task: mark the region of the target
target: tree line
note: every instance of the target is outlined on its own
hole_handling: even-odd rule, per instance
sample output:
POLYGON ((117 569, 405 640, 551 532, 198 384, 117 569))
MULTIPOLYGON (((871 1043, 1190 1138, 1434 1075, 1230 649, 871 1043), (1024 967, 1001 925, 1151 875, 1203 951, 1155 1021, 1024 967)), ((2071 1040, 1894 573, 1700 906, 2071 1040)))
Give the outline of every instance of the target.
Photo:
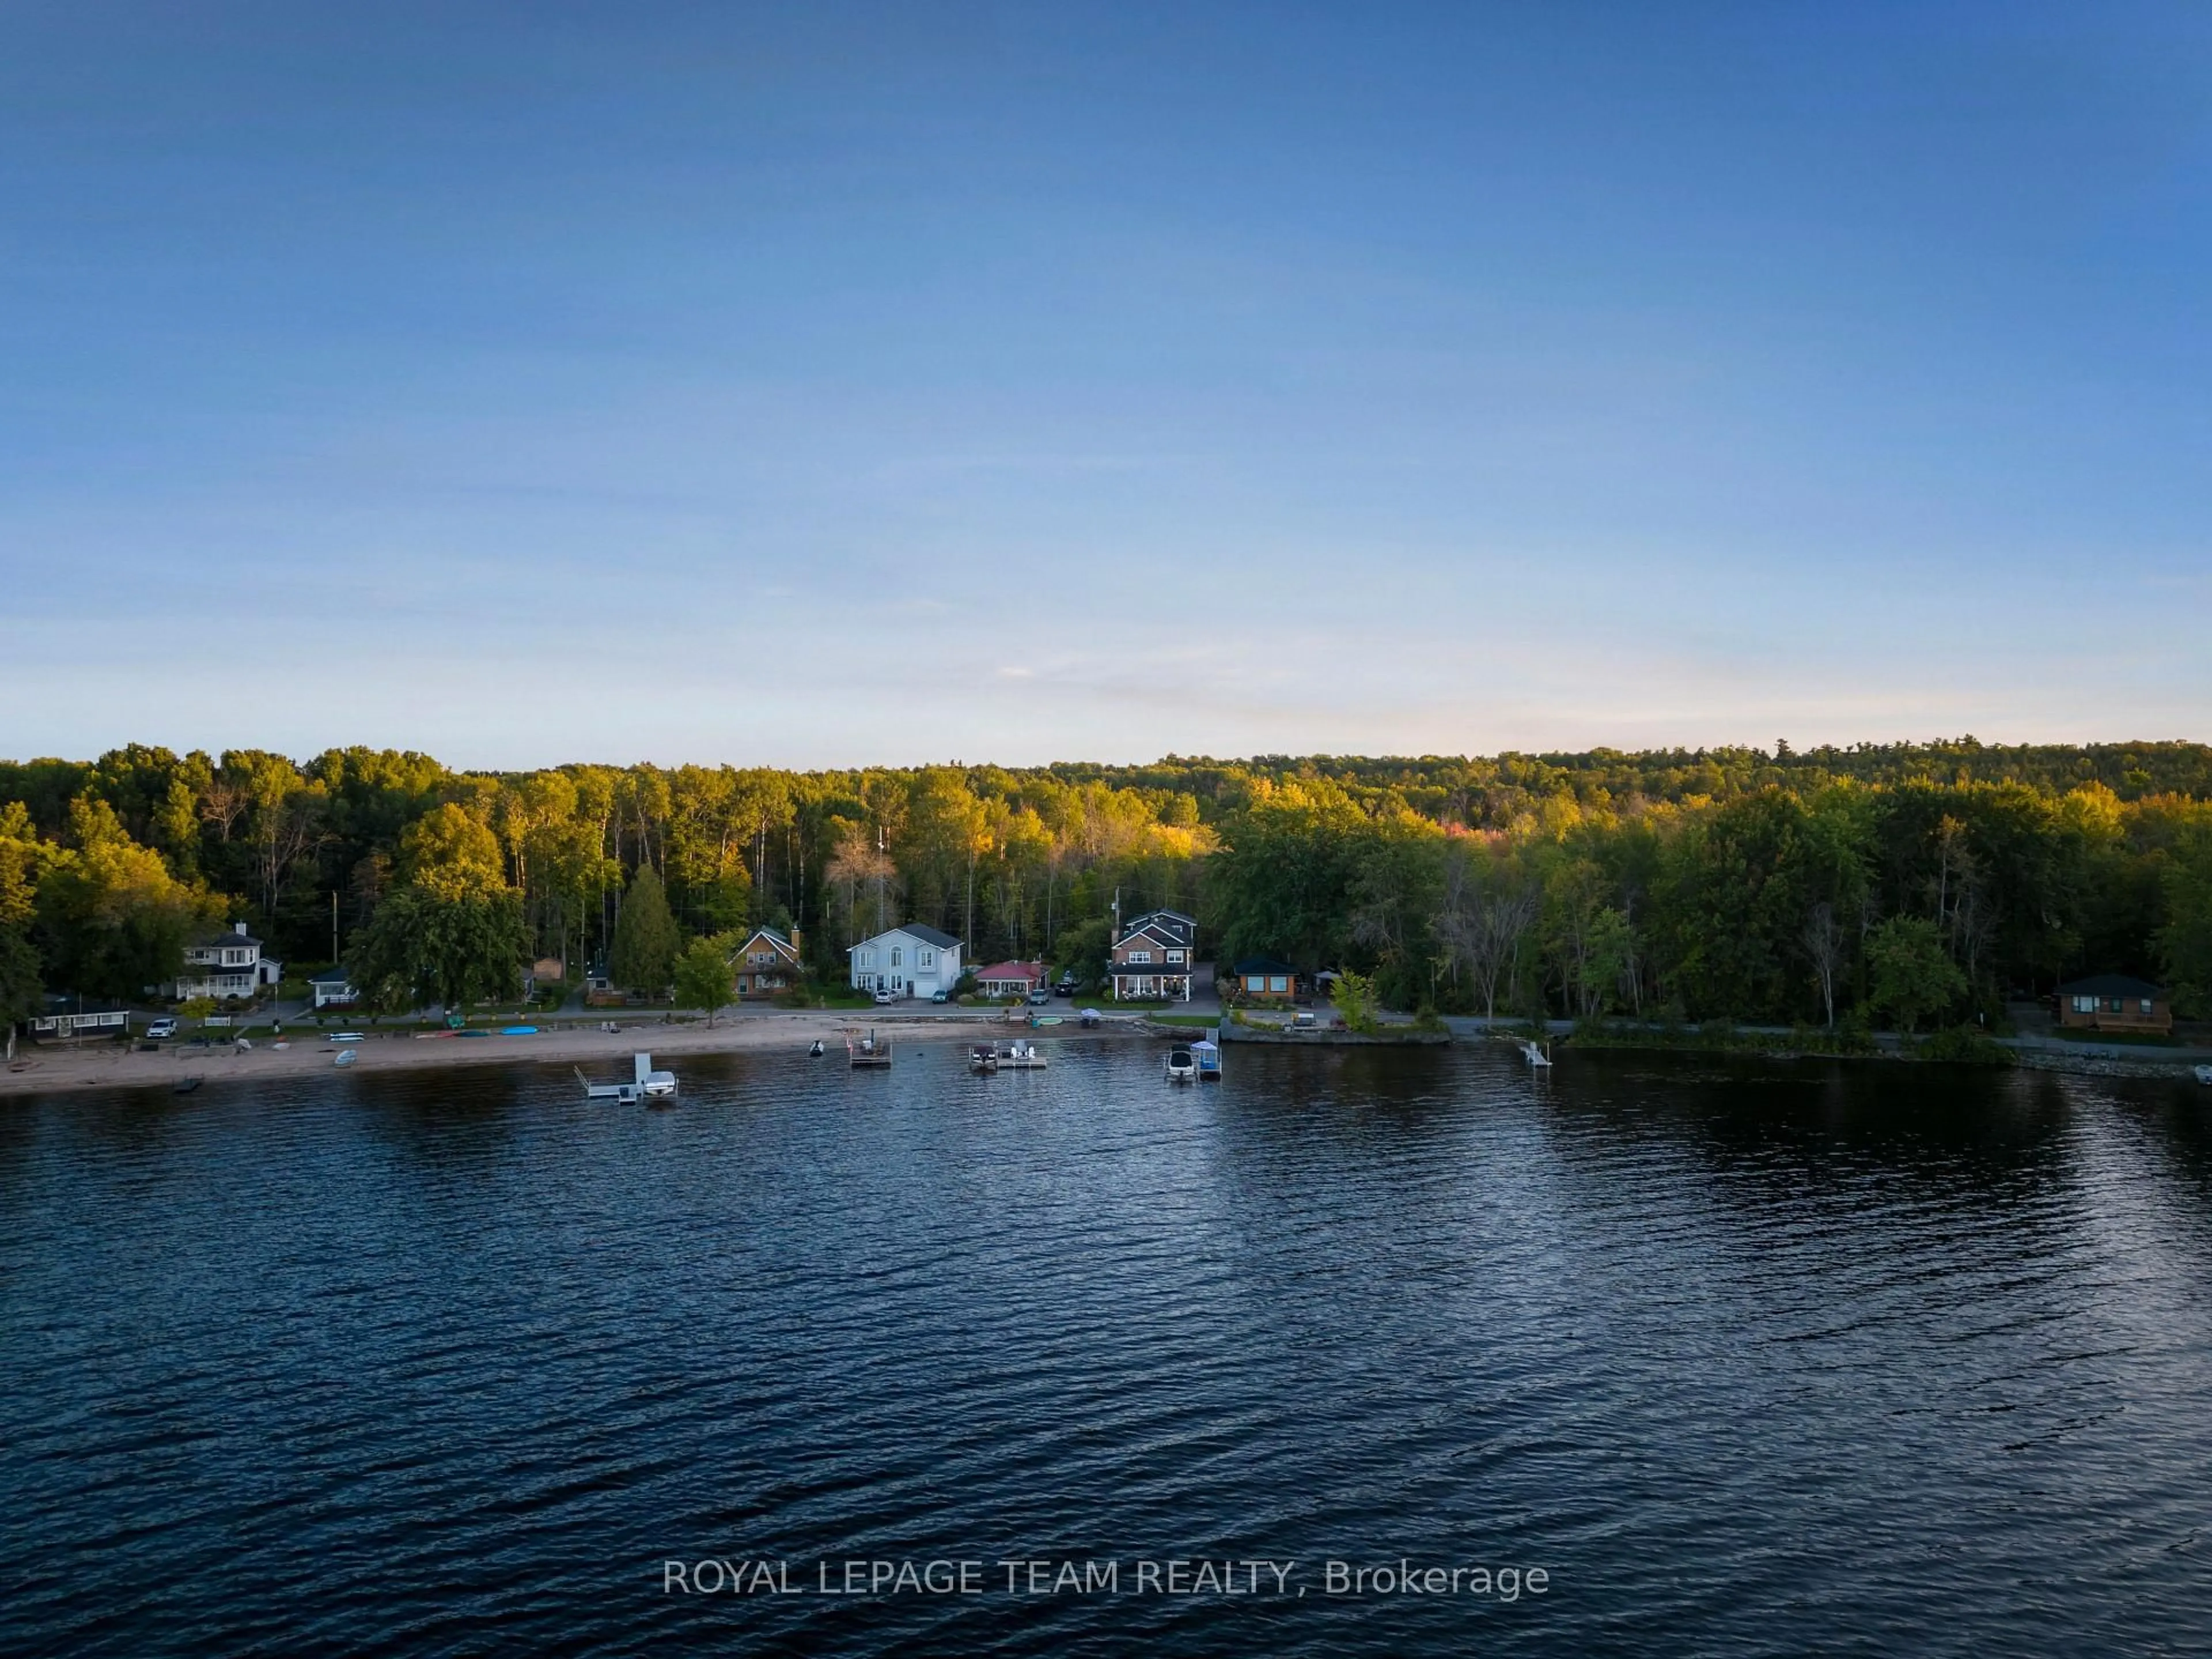
POLYGON ((1089 978, 1102 970, 1114 916, 1167 905, 1200 916, 1211 954, 1358 972, 1393 1006, 1455 1011, 1833 1023, 1875 1016, 1902 1025, 1966 1018, 2080 972, 2113 969, 2170 981, 2185 1011, 2212 1012, 2212 750, 2188 744, 1991 748, 1968 738, 1934 744, 1462 757, 1169 757, 1148 765, 951 766, 830 771, 576 764, 516 774, 459 771, 416 752, 336 749, 304 762, 256 750, 211 755, 133 744, 88 762, 0 763, 0 1000, 20 1018, 44 988, 130 998, 173 976, 194 933, 244 919, 288 964, 343 963, 381 1004, 490 1000, 513 994, 523 963, 546 956, 653 991, 705 975, 754 926, 796 934, 811 974, 842 982, 845 946, 897 921, 924 921, 966 941, 971 961, 1036 957, 1089 978))

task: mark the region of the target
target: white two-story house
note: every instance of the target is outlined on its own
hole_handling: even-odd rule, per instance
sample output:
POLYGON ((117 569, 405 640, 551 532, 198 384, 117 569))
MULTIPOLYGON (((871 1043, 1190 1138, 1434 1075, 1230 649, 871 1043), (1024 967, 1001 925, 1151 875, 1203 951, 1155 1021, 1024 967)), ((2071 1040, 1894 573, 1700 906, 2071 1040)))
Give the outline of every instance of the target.
POLYGON ((252 999, 262 987, 276 984, 282 976, 282 963, 263 955, 261 941, 247 933, 246 922, 237 922, 228 930, 204 936, 187 944, 184 951, 184 966, 174 984, 173 994, 179 1001, 204 997, 216 1000, 252 999))
POLYGON ((919 924, 908 924, 863 940, 848 949, 851 987, 864 991, 887 991, 896 996, 932 996, 940 990, 950 994, 963 975, 961 941, 935 928, 919 924))

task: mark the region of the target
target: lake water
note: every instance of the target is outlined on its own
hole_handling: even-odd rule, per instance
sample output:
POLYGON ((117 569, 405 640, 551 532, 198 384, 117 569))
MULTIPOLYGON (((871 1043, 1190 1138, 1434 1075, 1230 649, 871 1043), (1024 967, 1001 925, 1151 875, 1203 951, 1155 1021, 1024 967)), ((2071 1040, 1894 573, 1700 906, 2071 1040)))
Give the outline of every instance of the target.
POLYGON ((1961 1654, 2203 1651, 2212 1626, 2212 1091, 1934 1069, 1576 1057, 1540 1081, 1498 1048, 1409 1054, 1230 1049, 1224 1085, 1170 1089, 1151 1048, 1071 1040, 1044 1073, 969 1079, 953 1045, 908 1048, 888 1075, 782 1054, 683 1061, 684 1101, 666 1111, 585 1103, 566 1072, 529 1067, 0 1102, 0 1649, 12 1655, 643 1653, 1961 1654), (893 1576, 876 1595, 837 1596, 848 1565, 893 1576))

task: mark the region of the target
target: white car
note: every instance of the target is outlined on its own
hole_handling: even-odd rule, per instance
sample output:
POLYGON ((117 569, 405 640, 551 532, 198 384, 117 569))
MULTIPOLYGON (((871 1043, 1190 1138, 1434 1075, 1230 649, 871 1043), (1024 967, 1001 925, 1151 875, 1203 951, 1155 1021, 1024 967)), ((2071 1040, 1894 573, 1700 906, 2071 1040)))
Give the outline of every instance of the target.
POLYGON ((159 1017, 149 1023, 145 1034, 149 1039, 156 1040, 167 1039, 175 1036, 179 1028, 179 1022, 174 1017, 159 1017))
POLYGON ((879 1006, 891 1004, 895 1000, 894 994, 888 990, 877 990, 873 995, 874 1003, 879 1006))

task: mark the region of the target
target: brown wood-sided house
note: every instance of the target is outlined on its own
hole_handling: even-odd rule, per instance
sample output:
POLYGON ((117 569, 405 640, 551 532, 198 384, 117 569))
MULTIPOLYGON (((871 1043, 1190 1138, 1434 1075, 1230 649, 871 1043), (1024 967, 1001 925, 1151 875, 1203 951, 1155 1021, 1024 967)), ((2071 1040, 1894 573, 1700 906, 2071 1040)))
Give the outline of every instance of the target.
POLYGON ((2167 993, 2154 984, 2126 975, 2108 974, 2091 976, 2059 987, 2057 993, 2058 1022, 2064 1027, 2111 1032, 2171 1034, 2173 1017, 2167 993))
POLYGON ((732 956, 734 995, 739 1000, 771 995, 794 986, 800 973, 800 953, 797 939, 772 927, 757 927, 732 956))
POLYGON ((1290 965, 1271 957, 1255 957, 1238 961, 1232 968, 1234 994, 1246 1001, 1287 1003, 1293 1000, 1297 988, 1297 972, 1290 965))
POLYGON ((1179 912, 1161 908, 1134 919, 1113 943, 1110 953, 1109 973, 1114 1000, 1191 1000, 1195 963, 1195 920, 1179 912))

